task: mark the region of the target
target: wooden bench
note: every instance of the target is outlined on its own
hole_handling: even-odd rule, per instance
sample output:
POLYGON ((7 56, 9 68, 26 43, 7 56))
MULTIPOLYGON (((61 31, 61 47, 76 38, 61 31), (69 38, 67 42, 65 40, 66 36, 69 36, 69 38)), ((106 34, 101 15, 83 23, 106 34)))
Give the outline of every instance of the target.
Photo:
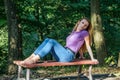
MULTIPOLYGON (((44 67, 57 66, 71 66, 76 65, 80 66, 78 72, 78 78, 80 73, 81 73, 81 69, 82 69, 81 65, 89 65, 89 71, 88 69, 89 74, 89 78, 88 76, 89 80, 93 80, 92 75, 92 65, 94 65, 99 64, 95 62, 90 60, 81 60, 77 59, 71 62, 60 62, 50 61, 38 62, 34 64, 30 65, 27 65, 23 68, 26 68, 27 72, 26 70, 26 80, 30 80, 30 70, 31 68, 40 67, 44 67)), ((20 79, 20 75, 22 70, 22 66, 19 66, 18 64, 18 79, 20 79)), ((13 61, 14 65, 16 62, 20 62, 18 61, 13 61)))

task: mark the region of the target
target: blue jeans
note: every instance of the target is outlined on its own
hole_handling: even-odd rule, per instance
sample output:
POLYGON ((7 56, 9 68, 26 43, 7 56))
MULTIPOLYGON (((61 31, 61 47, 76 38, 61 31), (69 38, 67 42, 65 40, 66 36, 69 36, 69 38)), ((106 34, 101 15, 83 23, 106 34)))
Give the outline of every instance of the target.
POLYGON ((42 58, 46 55, 50 53, 52 54, 57 61, 62 62, 69 62, 73 60, 75 55, 74 54, 73 52, 68 49, 65 48, 55 40, 53 39, 46 38, 43 42, 34 52, 35 55, 39 55, 40 57, 41 58, 42 58))

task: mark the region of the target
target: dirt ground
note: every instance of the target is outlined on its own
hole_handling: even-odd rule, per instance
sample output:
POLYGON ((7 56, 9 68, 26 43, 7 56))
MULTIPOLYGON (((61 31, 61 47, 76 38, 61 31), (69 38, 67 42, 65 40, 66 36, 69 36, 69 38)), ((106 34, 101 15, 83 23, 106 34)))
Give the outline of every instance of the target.
MULTIPOLYGON (((53 67, 51 68, 47 68, 35 69, 31 70, 31 80, 77 80, 78 73, 77 72, 76 67, 69 67, 65 68, 63 67, 59 68, 61 67, 53 68, 53 67)), ((94 80, 120 80, 120 68, 112 67, 93 67, 92 69, 92 73, 94 80)), ((17 80, 17 74, 11 75, 4 75, 6 74, 0 76, 0 80, 17 80)), ((84 67, 86 68, 83 68, 81 73, 83 74, 80 76, 80 80, 88 80, 87 76, 88 74, 88 68, 84 67)), ((24 69, 21 76, 22 78, 19 80, 25 80, 25 72, 26 70, 24 69)))

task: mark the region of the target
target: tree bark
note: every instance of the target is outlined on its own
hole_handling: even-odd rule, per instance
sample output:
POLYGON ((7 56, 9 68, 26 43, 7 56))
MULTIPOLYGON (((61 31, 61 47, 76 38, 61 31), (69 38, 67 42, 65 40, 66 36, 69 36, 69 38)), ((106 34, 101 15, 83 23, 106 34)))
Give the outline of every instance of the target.
POLYGON ((120 54, 119 52, 118 63, 118 67, 120 67, 120 54))
POLYGON ((19 34, 21 33, 20 29, 18 25, 16 14, 15 6, 12 0, 4 0, 5 5, 5 9, 7 18, 8 30, 8 74, 12 74, 16 72, 16 68, 14 64, 13 66, 13 60, 14 60, 18 59, 22 52, 21 49, 21 38, 20 40, 21 36, 19 34))
POLYGON ((100 13, 99 9, 100 11, 100 7, 99 4, 100 6, 99 0, 91 0, 91 21, 93 28, 93 37, 95 45, 96 52, 97 54, 97 58, 99 62, 101 65, 104 64, 105 61, 103 60, 106 58, 107 54, 106 50, 105 41, 103 34, 102 23, 100 13))

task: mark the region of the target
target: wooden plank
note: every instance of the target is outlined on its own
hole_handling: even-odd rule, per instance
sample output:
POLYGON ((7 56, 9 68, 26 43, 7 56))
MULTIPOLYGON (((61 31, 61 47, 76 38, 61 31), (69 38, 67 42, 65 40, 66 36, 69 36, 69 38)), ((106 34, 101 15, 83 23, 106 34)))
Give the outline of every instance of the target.
MULTIPOLYGON (((62 62, 50 61, 38 62, 34 64, 31 65, 27 64, 24 66, 22 66, 27 68, 40 67, 44 67, 57 66, 68 66, 72 65, 70 66, 75 65, 88 65, 91 64, 92 65, 99 64, 94 61, 88 60, 75 60, 71 62, 62 62)), ((21 62, 19 60, 17 61, 12 62, 15 64, 17 63, 15 62, 21 62)))

